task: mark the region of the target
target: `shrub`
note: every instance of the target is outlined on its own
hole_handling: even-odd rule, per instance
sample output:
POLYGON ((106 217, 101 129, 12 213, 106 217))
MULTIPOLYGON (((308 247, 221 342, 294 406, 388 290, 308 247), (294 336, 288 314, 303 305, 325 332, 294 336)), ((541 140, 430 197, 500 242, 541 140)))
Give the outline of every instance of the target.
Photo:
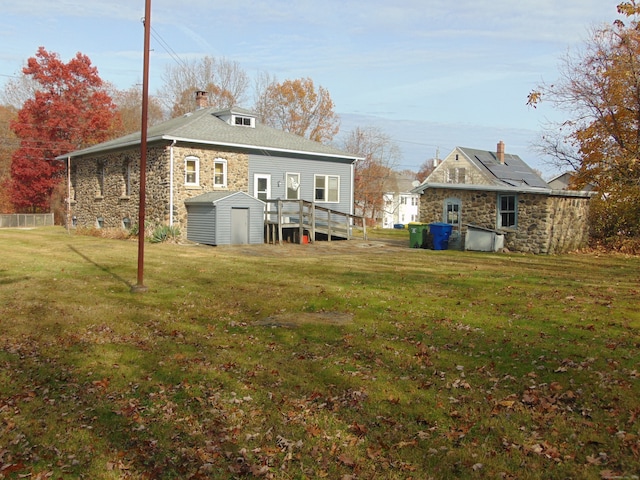
POLYGON ((159 225, 154 230, 152 234, 150 239, 151 243, 176 242, 180 236, 180 231, 177 226, 159 225))

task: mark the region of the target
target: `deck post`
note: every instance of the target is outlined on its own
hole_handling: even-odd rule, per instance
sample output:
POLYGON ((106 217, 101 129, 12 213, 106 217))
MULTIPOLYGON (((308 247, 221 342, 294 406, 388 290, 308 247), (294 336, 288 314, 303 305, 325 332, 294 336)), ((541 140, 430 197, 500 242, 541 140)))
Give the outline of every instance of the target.
POLYGON ((283 242, 282 213, 282 202, 281 200, 277 200, 277 210, 278 226, 279 244, 282 244, 283 242))
POLYGON ((299 200, 299 243, 301 244, 303 243, 304 227, 303 221, 304 219, 304 205, 303 200, 299 200))
POLYGON ((327 214, 328 222, 328 241, 331 241, 332 232, 331 223, 332 223, 331 216, 331 211, 332 210, 328 209, 328 216, 327 214))

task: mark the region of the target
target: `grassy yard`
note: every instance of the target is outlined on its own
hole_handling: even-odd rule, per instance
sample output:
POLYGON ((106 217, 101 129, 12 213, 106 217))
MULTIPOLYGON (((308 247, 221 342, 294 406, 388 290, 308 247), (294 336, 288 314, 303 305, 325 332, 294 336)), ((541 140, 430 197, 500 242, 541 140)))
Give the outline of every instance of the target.
MULTIPOLYGON (((129 292, 136 278, 137 243, 68 234, 58 226, 31 230, 0 229, 0 478, 152 479, 156 478, 397 479, 495 478, 500 479, 589 479, 640 478, 640 258, 602 255, 540 256, 417 250, 376 242, 337 242, 306 245, 223 247, 146 244, 145 294, 129 292)), ((408 242, 406 230, 385 237, 408 242)))

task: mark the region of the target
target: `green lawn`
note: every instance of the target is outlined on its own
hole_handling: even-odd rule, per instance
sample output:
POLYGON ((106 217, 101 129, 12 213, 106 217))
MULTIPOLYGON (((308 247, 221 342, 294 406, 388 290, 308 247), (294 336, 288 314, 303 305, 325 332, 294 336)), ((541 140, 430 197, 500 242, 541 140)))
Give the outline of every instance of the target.
POLYGON ((434 479, 460 478, 577 479, 639 478, 640 452, 640 258, 615 255, 540 256, 419 250, 397 247, 409 241, 407 231, 384 232, 384 242, 337 242, 306 245, 219 247, 147 243, 145 261, 146 293, 130 293, 136 278, 137 242, 73 235, 52 227, 30 230, 2 229, 0 238, 0 478, 115 478, 434 479))

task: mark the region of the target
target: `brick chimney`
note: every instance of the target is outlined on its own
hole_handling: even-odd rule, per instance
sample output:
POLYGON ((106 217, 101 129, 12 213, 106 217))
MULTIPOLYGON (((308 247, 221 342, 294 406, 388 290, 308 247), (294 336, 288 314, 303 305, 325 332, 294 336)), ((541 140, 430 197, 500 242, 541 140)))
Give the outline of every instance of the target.
POLYGON ((502 140, 498 142, 497 147, 497 157, 498 161, 502 164, 504 164, 505 160, 505 145, 503 141, 502 140))
POLYGON ((206 108, 209 106, 207 92, 203 91, 197 91, 195 92, 196 96, 195 98, 196 102, 196 108, 199 109, 206 108))

